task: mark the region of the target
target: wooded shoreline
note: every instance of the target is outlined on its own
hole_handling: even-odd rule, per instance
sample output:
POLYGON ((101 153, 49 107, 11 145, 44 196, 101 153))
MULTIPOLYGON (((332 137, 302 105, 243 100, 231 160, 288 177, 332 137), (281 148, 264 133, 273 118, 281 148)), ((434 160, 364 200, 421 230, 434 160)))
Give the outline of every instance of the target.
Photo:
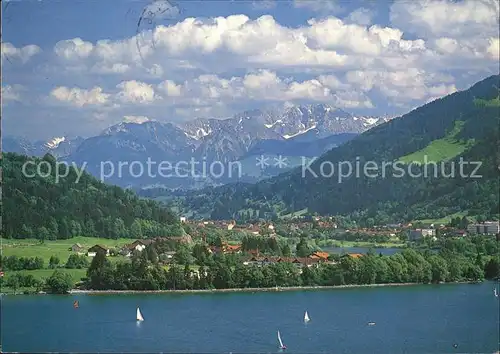
POLYGON ((330 286, 303 286, 293 287, 263 288, 238 288, 216 289, 205 289, 171 290, 81 290, 75 289, 70 291, 69 294, 73 295, 80 294, 94 295, 105 294, 152 294, 175 293, 216 293, 221 292, 225 293, 236 292, 269 292, 292 291, 330 290, 333 289, 358 288, 387 287, 412 286, 421 285, 434 285, 461 284, 476 283, 478 282, 445 282, 436 284, 414 283, 395 283, 373 284, 354 284, 330 286))

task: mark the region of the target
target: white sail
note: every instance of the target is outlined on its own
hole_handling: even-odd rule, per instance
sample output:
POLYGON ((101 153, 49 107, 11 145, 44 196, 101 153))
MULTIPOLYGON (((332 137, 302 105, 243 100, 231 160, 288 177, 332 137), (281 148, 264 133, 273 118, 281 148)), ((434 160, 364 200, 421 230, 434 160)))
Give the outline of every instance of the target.
POLYGON ((304 316, 304 320, 305 322, 309 322, 310 320, 309 315, 308 317, 308 312, 306 311, 304 316))
POLYGON ((277 334, 279 343, 280 343, 280 347, 283 347, 283 343, 281 338, 279 330, 278 330, 277 334))
POLYGON ((137 308, 137 313, 136 315, 137 321, 144 321, 144 319, 141 313, 139 308, 137 308))
POLYGON ((498 297, 497 289, 495 287, 494 289, 494 293, 495 297, 498 297))

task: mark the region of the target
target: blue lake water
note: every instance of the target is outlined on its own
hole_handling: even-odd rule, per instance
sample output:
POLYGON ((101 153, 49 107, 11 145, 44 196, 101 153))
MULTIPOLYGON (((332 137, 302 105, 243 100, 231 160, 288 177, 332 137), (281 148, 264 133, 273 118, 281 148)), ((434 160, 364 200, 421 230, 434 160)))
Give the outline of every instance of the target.
POLYGON ((499 300, 493 296, 494 283, 487 282, 480 284, 461 284, 372 288, 354 288, 311 291, 244 293, 180 294, 3 296, 2 300, 2 342, 4 351, 39 352, 189 352, 196 353, 277 352, 277 329, 281 332, 288 353, 454 353, 492 353, 498 349, 498 326, 499 300), (146 321, 138 324, 135 320, 138 305, 146 321), (307 325, 302 322, 306 309, 312 319, 307 325), (73 308, 73 300, 79 300, 80 308, 73 308), (370 321, 376 322, 376 326, 367 326, 370 321))

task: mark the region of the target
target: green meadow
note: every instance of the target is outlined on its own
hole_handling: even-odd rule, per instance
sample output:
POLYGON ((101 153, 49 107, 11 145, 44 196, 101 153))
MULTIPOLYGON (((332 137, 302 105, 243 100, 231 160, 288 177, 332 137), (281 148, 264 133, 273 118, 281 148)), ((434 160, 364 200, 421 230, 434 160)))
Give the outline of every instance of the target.
MULTIPOLYGON (((6 257, 9 256, 26 257, 30 258, 35 257, 41 257, 44 261, 44 269, 12 271, 4 271, 6 279, 17 273, 25 275, 31 274, 37 279, 41 280, 49 278, 55 270, 48 268, 51 256, 58 256, 62 265, 66 262, 69 256, 75 252, 70 251, 71 246, 78 243, 85 249, 81 252, 86 252, 87 249, 97 244, 113 248, 118 248, 134 241, 130 239, 110 239, 86 237, 77 237, 66 240, 47 240, 42 243, 36 239, 0 239, 2 252, 2 256, 6 257)), ((75 283, 79 282, 86 274, 86 269, 76 269, 56 268, 61 271, 70 274, 75 283)), ((125 256, 108 257, 110 261, 114 262, 127 259, 125 256)), ((2 287, 1 292, 8 293, 14 291, 6 287, 2 287)), ((32 289, 20 289, 23 290, 34 290, 32 289)), ((93 258, 89 257, 89 261, 93 258)))
MULTIPOLYGON (((78 243, 84 248, 84 253, 89 248, 97 244, 98 244, 112 248, 118 248, 134 241, 131 239, 119 239, 115 240, 111 239, 86 237, 76 237, 71 239, 61 240, 45 241, 41 244, 39 240, 33 239, 1 239, 2 252, 2 256, 34 257, 43 257, 46 267, 51 256, 57 256, 63 264, 69 257, 73 252, 69 250, 71 246, 78 243)), ((112 259, 122 257, 109 257, 112 259)))
POLYGON ((456 138, 462 129, 464 122, 462 121, 456 121, 453 130, 449 132, 443 138, 434 140, 428 145, 425 148, 402 157, 398 160, 406 164, 413 163, 423 164, 427 158, 427 163, 445 161, 453 158, 464 152, 474 144, 474 140, 470 139, 466 141, 456 138))

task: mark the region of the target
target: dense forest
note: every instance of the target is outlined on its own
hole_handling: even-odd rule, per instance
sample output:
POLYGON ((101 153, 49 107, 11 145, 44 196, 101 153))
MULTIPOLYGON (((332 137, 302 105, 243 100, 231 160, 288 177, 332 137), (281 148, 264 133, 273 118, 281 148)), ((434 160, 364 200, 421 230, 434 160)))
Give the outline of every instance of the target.
POLYGON ((254 185, 236 184, 187 193, 174 199, 187 210, 197 211, 201 214, 210 212, 213 219, 240 218, 250 210, 261 217, 271 217, 301 210, 324 215, 349 215, 363 224, 368 219, 375 219, 376 224, 420 219, 437 218, 463 211, 483 219, 496 218, 499 212, 499 191, 498 168, 500 161, 499 126, 500 122, 498 99, 499 75, 494 75, 476 84, 467 90, 455 93, 422 106, 401 117, 371 129, 339 147, 328 152, 310 166, 311 171, 300 168, 254 185), (361 172, 358 176, 353 173, 339 181, 339 173, 326 177, 320 173, 322 164, 327 163, 336 167, 349 161, 352 167, 361 166, 361 172), (378 169, 375 177, 363 174, 364 163, 374 162, 378 169), (428 156, 427 163, 422 162, 411 164, 407 159, 419 152, 428 156), (405 172, 402 177, 395 164, 382 168, 383 164, 399 162, 405 172), (477 171, 475 161, 482 163, 477 171), (460 162, 474 162, 464 165, 460 162))
POLYGON ((95 236, 114 239, 122 237, 143 238, 162 236, 179 236, 184 234, 176 216, 165 207, 158 203, 147 199, 141 199, 131 191, 104 184, 85 172, 79 177, 76 168, 60 165, 60 171, 63 176, 68 168, 68 175, 56 181, 56 160, 48 154, 41 159, 6 152, 2 158, 3 182, 3 222, 2 237, 13 238, 66 239, 75 236, 95 236), (25 173, 23 173, 23 164, 32 160, 34 164, 27 165, 25 173), (40 166, 40 173, 36 173, 36 165, 40 166))

